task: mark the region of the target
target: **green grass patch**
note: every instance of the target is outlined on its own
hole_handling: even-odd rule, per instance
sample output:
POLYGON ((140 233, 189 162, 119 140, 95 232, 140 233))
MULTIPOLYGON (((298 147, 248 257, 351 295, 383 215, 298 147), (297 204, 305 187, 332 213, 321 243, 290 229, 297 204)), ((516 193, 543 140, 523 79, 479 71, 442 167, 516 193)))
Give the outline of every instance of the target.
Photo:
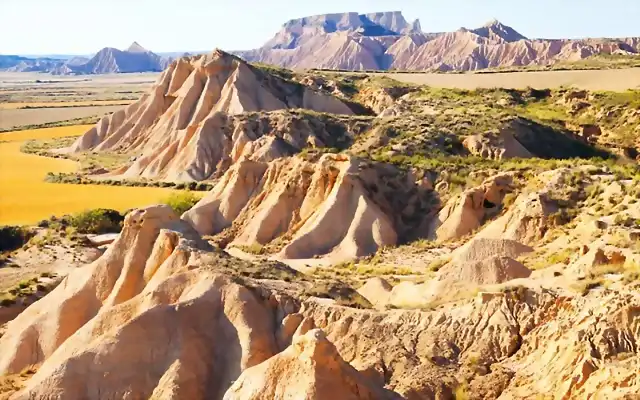
POLYGON ((193 207, 200 199, 200 198, 190 191, 184 191, 182 192, 174 193, 169 196, 161 202, 171 207, 176 213, 176 214, 181 215, 193 207))

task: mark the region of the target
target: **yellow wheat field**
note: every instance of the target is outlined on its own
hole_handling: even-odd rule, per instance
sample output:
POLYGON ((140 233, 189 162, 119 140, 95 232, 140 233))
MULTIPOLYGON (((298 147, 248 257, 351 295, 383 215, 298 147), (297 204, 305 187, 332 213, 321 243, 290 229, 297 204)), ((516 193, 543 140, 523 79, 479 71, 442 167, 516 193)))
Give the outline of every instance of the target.
POLYGON ((110 208, 122 211, 131 208, 157 203, 174 191, 160 188, 57 184, 43 182, 47 172, 75 172, 78 166, 76 162, 68 160, 43 157, 21 153, 19 149, 25 140, 79 135, 85 132, 90 126, 69 126, 7 133, 0 133, 0 225, 31 224, 54 215, 58 216, 94 208, 110 208))

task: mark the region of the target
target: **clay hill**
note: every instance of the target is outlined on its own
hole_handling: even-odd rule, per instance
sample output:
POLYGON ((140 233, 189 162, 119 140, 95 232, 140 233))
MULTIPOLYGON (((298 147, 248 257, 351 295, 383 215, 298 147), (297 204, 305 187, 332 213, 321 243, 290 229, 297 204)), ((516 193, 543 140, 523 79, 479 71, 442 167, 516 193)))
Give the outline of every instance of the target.
POLYGON ((39 58, 35 59, 22 57, 0 56, 0 68, 14 72, 44 72, 56 75, 72 75, 122 73, 149 72, 159 72, 164 70, 172 60, 169 58, 163 57, 145 49, 135 41, 127 50, 120 50, 109 47, 102 49, 91 58, 75 57, 68 60, 46 59, 39 58))
POLYGON ((0 255, 0 399, 237 399, 274 400, 297 399, 625 399, 637 397, 640 335, 640 201, 638 156, 640 125, 636 92, 602 93, 565 88, 544 90, 479 89, 474 91, 411 86, 377 75, 350 75, 311 71, 300 73, 249 63, 219 50, 208 55, 180 58, 171 64, 148 93, 129 107, 103 119, 68 148, 41 154, 61 157, 121 160, 115 168, 96 165, 80 172, 86 183, 159 186, 176 183, 195 189, 206 183, 212 185, 188 211, 160 203, 121 213, 111 210, 92 214, 96 226, 114 228, 114 237, 95 236, 97 228, 77 228, 78 216, 57 216, 29 228, 29 235, 0 255))
POLYGON ((296 69, 309 69, 314 68, 352 70, 416 70, 465 71, 489 68, 553 64, 564 61, 576 61, 600 54, 638 54, 640 50, 640 38, 571 40, 565 39, 528 39, 513 29, 495 20, 477 29, 461 29, 455 32, 429 33, 422 32, 419 20, 409 25, 399 11, 360 15, 356 13, 332 14, 309 17, 287 22, 277 34, 261 48, 236 53, 249 61, 261 62, 296 69))
POLYGON ((135 41, 129 48, 123 51, 113 48, 105 48, 101 50, 87 62, 85 64, 73 65, 66 64, 65 66, 69 71, 61 70, 57 73, 92 74, 121 73, 144 72, 158 72, 164 70, 170 61, 145 49, 135 41))
POLYGON ((71 152, 116 150, 120 152, 142 152, 131 166, 120 172, 125 177, 135 176, 173 180, 205 180, 223 172, 241 156, 253 157, 256 161, 267 161, 287 154, 311 140, 323 141, 314 131, 299 131, 300 137, 254 142, 261 134, 259 124, 252 133, 249 124, 235 116, 252 112, 294 109, 304 109, 335 114, 350 115, 354 113, 348 104, 337 98, 265 72, 221 51, 217 51, 209 55, 182 58, 174 62, 161 76, 152 90, 127 108, 105 117, 91 130, 76 141, 71 148, 71 152))

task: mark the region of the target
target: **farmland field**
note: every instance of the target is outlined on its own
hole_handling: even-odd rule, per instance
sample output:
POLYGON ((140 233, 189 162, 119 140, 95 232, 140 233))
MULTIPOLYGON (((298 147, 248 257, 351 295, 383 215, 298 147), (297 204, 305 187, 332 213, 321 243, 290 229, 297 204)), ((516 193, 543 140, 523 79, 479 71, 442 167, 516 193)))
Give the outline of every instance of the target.
POLYGON ((77 119, 90 119, 114 112, 133 102, 148 90, 157 77, 157 74, 102 75, 83 77, 55 76, 35 73, 20 73, 0 72, 0 131, 26 129, 57 122, 73 120, 72 124, 85 123, 77 119))
POLYGON ((549 71, 490 73, 469 73, 457 74, 435 73, 384 73, 389 77, 406 83, 423 84, 436 87, 468 89, 500 87, 505 88, 521 89, 531 87, 540 89, 549 88, 557 88, 563 86, 571 86, 588 90, 622 91, 630 89, 640 89, 640 68, 628 68, 627 69, 593 70, 549 71))
POLYGON ((31 224, 54 215, 61 215, 96 208, 110 208, 122 211, 132 208, 157 203, 174 191, 169 189, 142 187, 129 187, 94 185, 79 185, 46 183, 43 179, 48 172, 75 172, 79 165, 74 161, 36 156, 20 152, 20 148, 25 140, 72 136, 76 136, 85 132, 90 126, 69 126, 63 127, 4 133, 0 133, 0 225, 11 224, 31 224))
POLYGON ((135 100, 96 100, 94 101, 80 101, 58 102, 14 102, 0 103, 0 109, 15 109, 38 108, 73 108, 78 107, 101 106, 118 106, 127 105, 133 102, 135 100))

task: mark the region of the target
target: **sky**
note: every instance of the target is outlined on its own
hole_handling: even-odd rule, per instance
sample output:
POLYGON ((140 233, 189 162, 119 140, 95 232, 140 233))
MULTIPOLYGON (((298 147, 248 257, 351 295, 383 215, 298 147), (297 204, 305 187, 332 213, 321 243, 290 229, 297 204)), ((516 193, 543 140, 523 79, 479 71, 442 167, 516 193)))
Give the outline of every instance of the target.
POLYGON ((0 0, 0 54, 92 54, 104 47, 126 48, 134 41, 155 52, 185 51, 207 51, 216 48, 227 50, 243 50, 259 47, 276 33, 284 23, 290 19, 319 14, 345 12, 402 11, 407 20, 420 19, 424 32, 452 31, 462 27, 475 28, 494 18, 531 38, 564 38, 640 36, 640 0, 426 0, 269 0, 265 1, 251 0, 0 0))

